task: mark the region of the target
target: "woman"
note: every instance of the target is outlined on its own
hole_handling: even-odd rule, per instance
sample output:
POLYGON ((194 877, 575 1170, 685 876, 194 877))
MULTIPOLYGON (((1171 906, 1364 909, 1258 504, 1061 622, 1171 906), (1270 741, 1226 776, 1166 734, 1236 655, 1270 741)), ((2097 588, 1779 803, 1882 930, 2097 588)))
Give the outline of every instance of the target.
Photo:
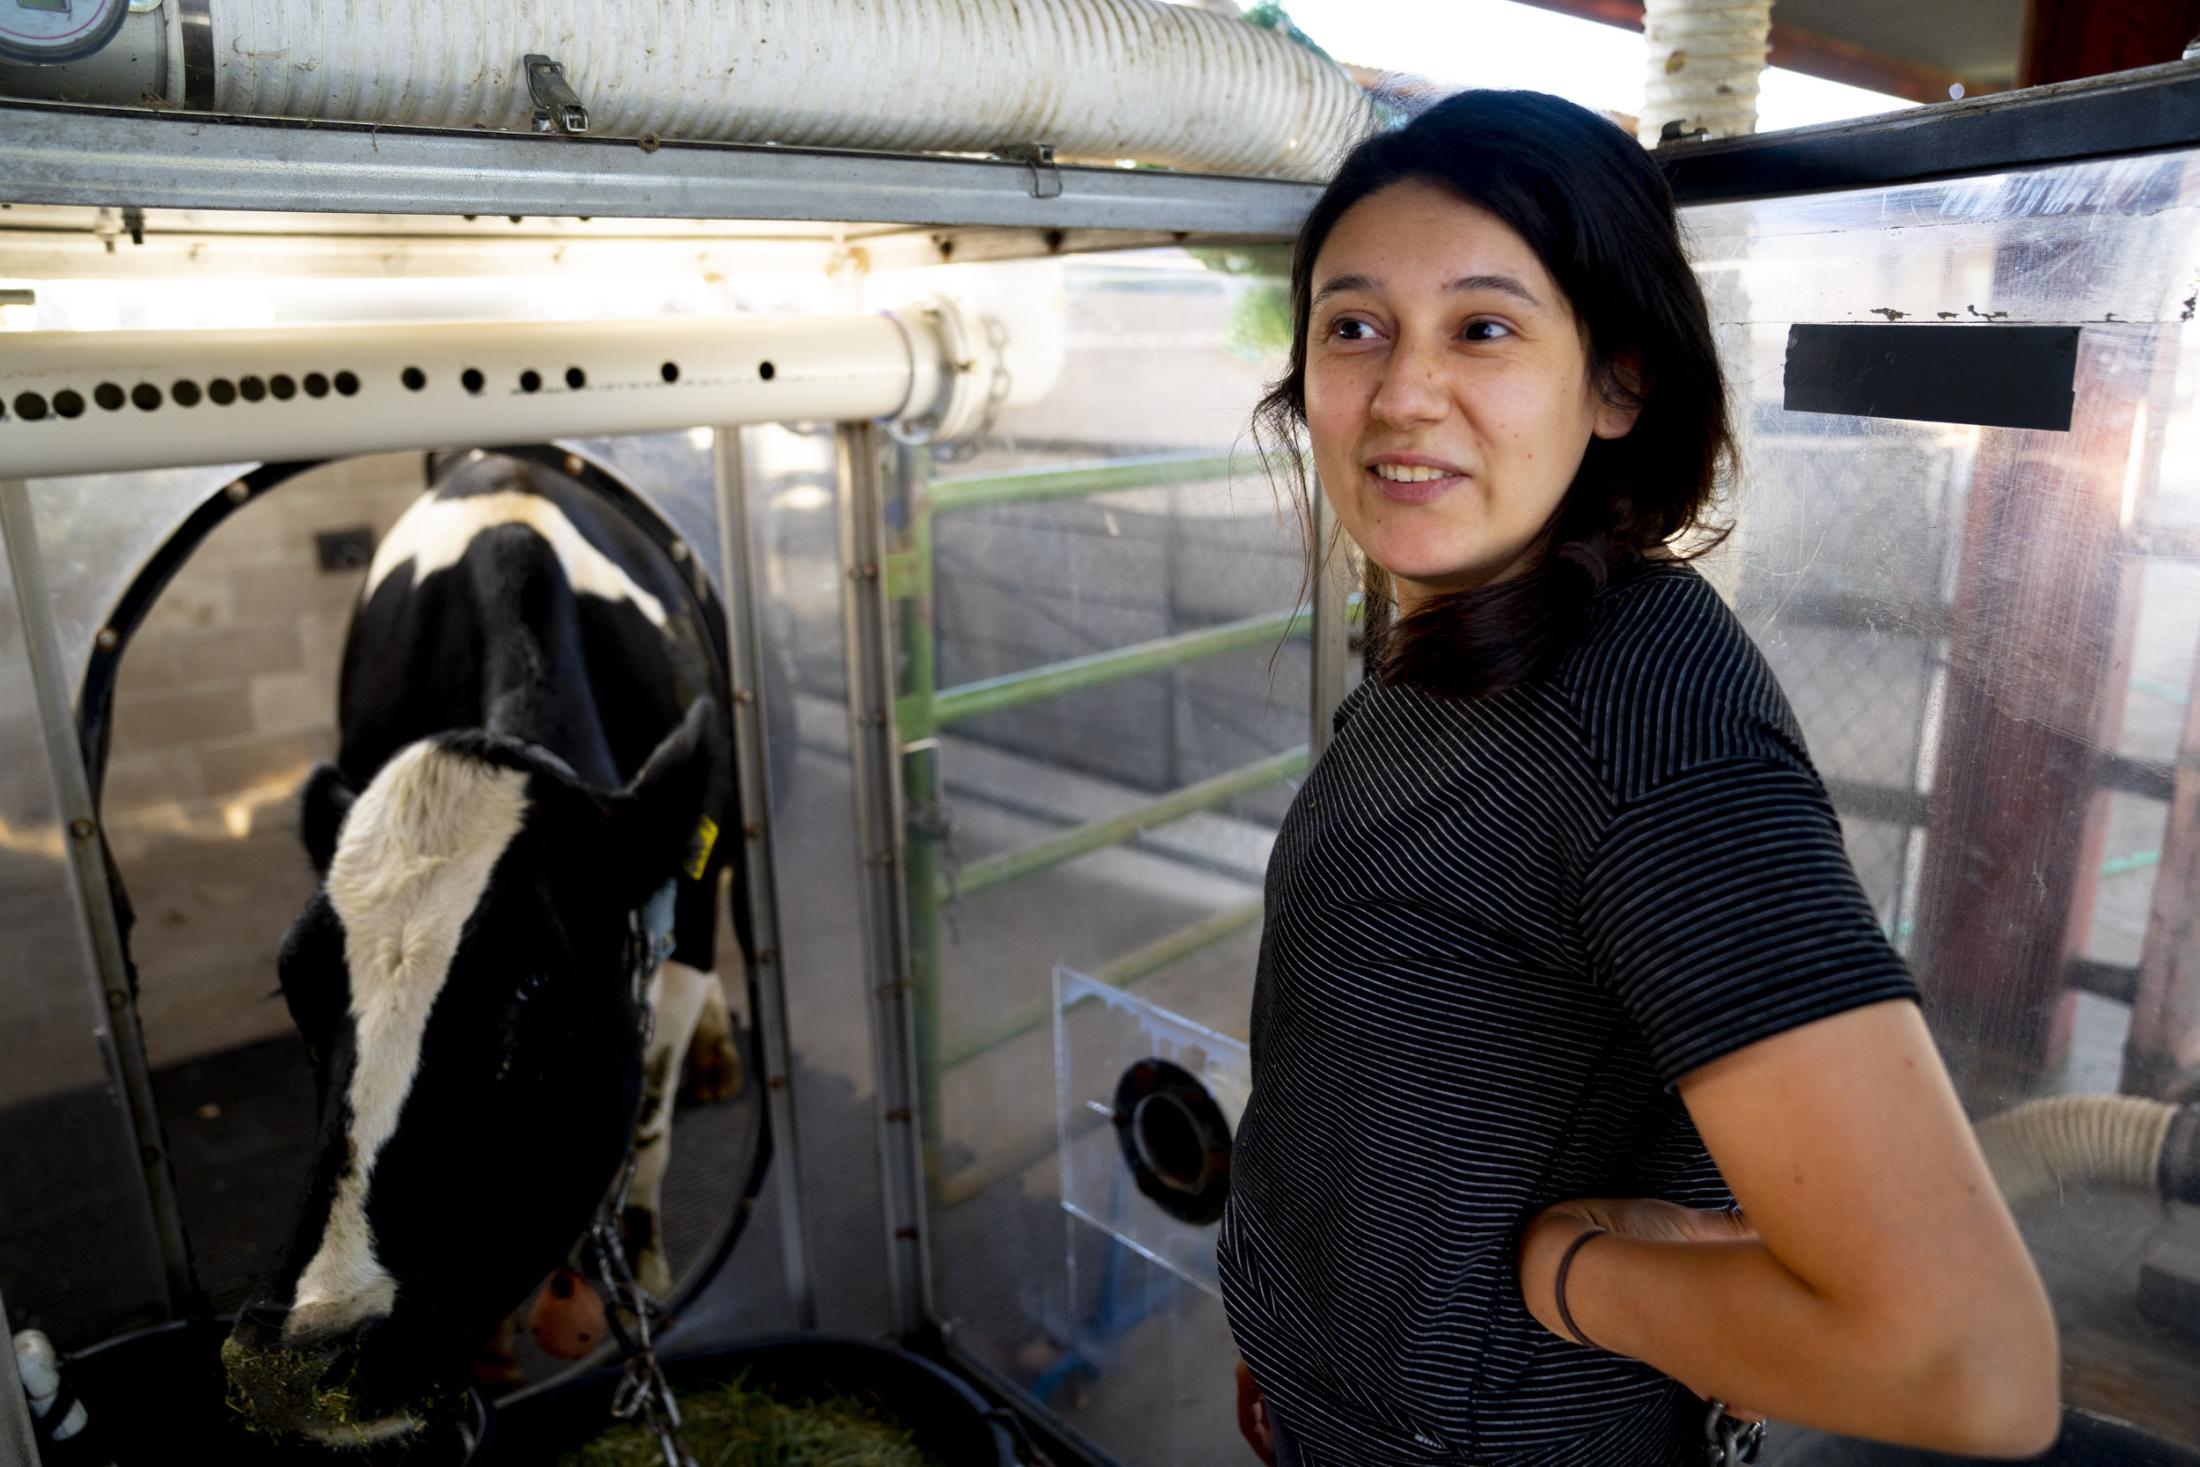
POLYGON ((1241 1368, 1241 1422, 1263 1458, 1320 1467, 1397 1463, 1702 1463, 1720 1402, 1827 1429, 1967 1454, 2018 1456, 2045 1450, 2059 1423, 2057 1347, 2049 1304, 1960 1112, 1903 966, 1878 930, 1787 702, 1743 630, 1683 556, 1705 540, 1715 474, 1732 447, 1707 317, 1659 170, 1630 138, 1589 112, 1536 93, 1458 95, 1351 155, 1303 228, 1293 266, 1295 348, 1261 421, 1286 466, 1302 429, 1334 517, 1370 562, 1371 677, 1339 709, 1335 739, 1296 799, 1273 853, 1252 1031, 1254 1090, 1237 1145, 1220 1261, 1241 1368))

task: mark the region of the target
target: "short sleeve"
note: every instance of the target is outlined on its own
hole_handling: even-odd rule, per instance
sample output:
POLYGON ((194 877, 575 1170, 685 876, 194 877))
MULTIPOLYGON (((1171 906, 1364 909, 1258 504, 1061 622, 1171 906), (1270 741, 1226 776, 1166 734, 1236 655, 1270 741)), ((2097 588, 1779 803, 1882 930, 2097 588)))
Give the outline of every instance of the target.
POLYGON ((1731 1051, 1822 1018, 1882 1000, 1917 997, 1916 985, 1882 933, 1846 854, 1838 822, 1817 776, 1805 768, 1767 759, 1737 758, 1682 771, 1617 811, 1589 862, 1583 884, 1583 929, 1594 969, 1644 1033, 1659 1074, 1669 1088, 1688 1072, 1731 1051))

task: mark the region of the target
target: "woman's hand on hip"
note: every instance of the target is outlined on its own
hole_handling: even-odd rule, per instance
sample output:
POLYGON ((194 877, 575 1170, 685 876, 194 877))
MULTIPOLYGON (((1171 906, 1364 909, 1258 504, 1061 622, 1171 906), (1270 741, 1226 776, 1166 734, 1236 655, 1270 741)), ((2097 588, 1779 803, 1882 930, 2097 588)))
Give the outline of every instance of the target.
MULTIPOLYGON (((1648 1242, 1672 1244, 1722 1244, 1756 1241, 1757 1234, 1739 1210, 1698 1210, 1655 1198, 1594 1198, 1569 1200, 1547 1207, 1532 1220, 1522 1234, 1518 1260, 1523 1297, 1531 1314, 1548 1329, 1564 1338, 1574 1338, 1561 1315, 1556 1284, 1560 1263, 1576 1241, 1596 1231, 1648 1242)), ((1729 1406, 1728 1414, 1741 1420, 1761 1419, 1756 1413, 1729 1406)), ((1696 1395, 1710 1400, 1708 1393, 1685 1381, 1696 1395)))
POLYGON ((1276 1460, 1273 1437, 1266 1401, 1242 1357, 1236 1364, 1238 1426, 1245 1440, 1259 1459, 1269 1467, 1274 1467, 1276 1460))

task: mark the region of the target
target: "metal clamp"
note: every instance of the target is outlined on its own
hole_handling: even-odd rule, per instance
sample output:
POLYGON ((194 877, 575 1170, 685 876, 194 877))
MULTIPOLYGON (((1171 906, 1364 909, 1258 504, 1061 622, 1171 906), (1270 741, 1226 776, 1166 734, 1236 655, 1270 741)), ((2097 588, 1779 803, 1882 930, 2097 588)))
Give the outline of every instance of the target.
POLYGON ((588 110, 567 80, 561 64, 553 58, 539 53, 529 53, 522 58, 530 95, 535 105, 532 123, 534 132, 547 134, 555 130, 571 135, 584 134, 588 129, 588 110))
POLYGON ((1709 1404, 1705 1428, 1707 1446, 1704 1459, 1707 1467, 1746 1467, 1757 1462, 1766 1434, 1766 1423, 1762 1420, 1745 1422, 1726 1415, 1724 1403, 1713 1399, 1709 1404))
POLYGON ((1062 175, 1056 162, 1054 145, 1048 143, 1035 142, 1008 146, 996 152, 995 156, 1007 161, 1023 163, 1031 169, 1032 176, 1031 189, 1035 199, 1059 198, 1063 192, 1062 175))

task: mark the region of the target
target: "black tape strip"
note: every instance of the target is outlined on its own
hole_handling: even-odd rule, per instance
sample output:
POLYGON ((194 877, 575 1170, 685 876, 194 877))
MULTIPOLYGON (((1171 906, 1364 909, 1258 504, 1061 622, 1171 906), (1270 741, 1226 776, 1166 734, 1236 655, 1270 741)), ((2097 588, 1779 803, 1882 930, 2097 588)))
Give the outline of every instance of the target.
POLYGON ((192 111, 211 111, 215 104, 215 46, 209 0, 175 0, 179 5, 179 27, 181 40, 183 87, 182 107, 192 111))
POLYGON ((66 1425, 69 1414, 81 1401, 65 1372, 57 1384, 56 1393, 45 1409, 34 1421, 34 1428, 41 1442, 54 1443, 58 1439, 53 1435, 66 1425))
POLYGON ((2065 431, 2071 427, 2079 328, 2074 326, 1799 324, 1791 327, 1785 369, 1785 409, 1792 411, 2065 431))

